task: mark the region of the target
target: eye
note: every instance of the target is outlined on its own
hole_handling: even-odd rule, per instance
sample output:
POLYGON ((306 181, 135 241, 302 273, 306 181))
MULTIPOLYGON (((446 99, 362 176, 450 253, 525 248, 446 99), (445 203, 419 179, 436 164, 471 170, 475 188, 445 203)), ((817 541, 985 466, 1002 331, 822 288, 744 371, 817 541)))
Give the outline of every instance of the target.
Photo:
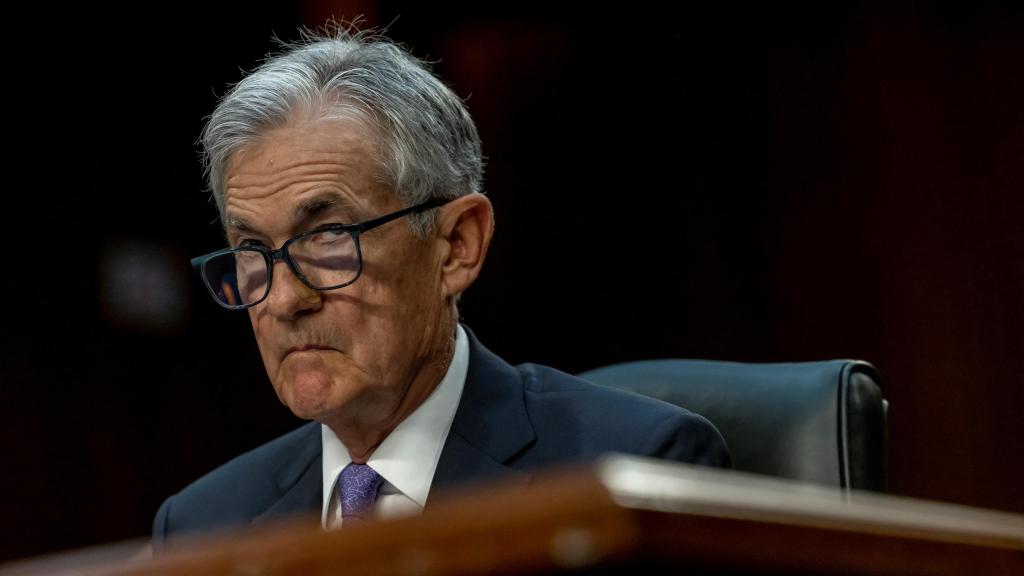
POLYGON ((321 225, 310 231, 308 236, 305 237, 305 241, 314 244, 330 244, 338 241, 348 236, 348 234, 345 230, 345 224, 334 222, 321 225))
POLYGON ((251 239, 245 238, 247 239, 242 239, 238 242, 237 247, 264 247, 265 245, 260 240, 251 239))
POLYGON ((347 233, 337 228, 327 227, 316 231, 307 237, 307 241, 318 244, 331 244, 343 239, 347 236, 347 233))

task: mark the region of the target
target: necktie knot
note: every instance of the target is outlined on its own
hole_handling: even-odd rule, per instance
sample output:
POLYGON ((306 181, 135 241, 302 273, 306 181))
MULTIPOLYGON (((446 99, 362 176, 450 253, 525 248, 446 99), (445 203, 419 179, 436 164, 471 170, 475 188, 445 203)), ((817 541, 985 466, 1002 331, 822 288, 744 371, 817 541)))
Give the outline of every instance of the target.
POLYGON ((343 524, 354 524, 364 520, 371 516, 377 496, 384 479, 368 465, 351 463, 342 470, 340 479, 342 519, 343 524))

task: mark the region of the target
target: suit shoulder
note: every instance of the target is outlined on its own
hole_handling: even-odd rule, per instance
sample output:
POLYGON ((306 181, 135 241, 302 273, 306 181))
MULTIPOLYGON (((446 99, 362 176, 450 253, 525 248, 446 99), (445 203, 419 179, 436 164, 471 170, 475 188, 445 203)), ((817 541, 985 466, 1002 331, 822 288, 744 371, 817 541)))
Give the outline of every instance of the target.
POLYGON ((202 492, 212 490, 219 492, 225 489, 237 489, 239 484, 250 484, 264 479, 269 480, 278 467, 284 462, 295 456, 300 450, 309 449, 307 445, 315 439, 319 450, 319 435, 320 425, 313 421, 232 459, 204 475, 182 490, 178 495, 184 495, 191 492, 202 492))
POLYGON ((272 500, 279 493, 278 477, 283 465, 298 458, 313 458, 320 449, 319 423, 311 422, 232 459, 196 480, 165 501, 157 515, 157 521, 154 530, 167 533, 200 530, 221 526, 243 524, 262 512, 260 505, 272 500))
POLYGON ((549 367, 535 364, 524 364, 517 367, 523 378, 526 393, 536 402, 558 403, 571 402, 585 408, 600 410, 613 409, 620 414, 627 415, 634 411, 640 411, 647 419, 664 419, 682 414, 695 415, 685 409, 657 399, 631 392, 592 383, 583 379, 549 367))
POLYGON ((556 457, 558 452, 568 452, 583 459, 607 452, 618 452, 663 458, 686 462, 728 467, 730 459, 724 440, 718 430, 705 418, 675 405, 635 393, 595 384, 549 367, 525 363, 517 368, 523 378, 528 412, 537 434, 538 454, 556 457))

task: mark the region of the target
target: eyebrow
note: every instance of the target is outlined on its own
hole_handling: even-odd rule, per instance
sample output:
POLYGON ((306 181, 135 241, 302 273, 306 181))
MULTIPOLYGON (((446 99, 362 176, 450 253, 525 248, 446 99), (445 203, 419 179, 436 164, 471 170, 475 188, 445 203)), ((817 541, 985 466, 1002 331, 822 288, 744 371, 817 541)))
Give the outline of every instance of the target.
MULTIPOLYGON (((293 220, 292 229, 300 228, 323 213, 333 208, 338 207, 350 210, 356 209, 356 205, 346 197, 334 192, 323 192, 298 204, 293 211, 293 220)), ((259 233, 256 227, 243 218, 227 215, 225 218, 226 228, 232 228, 241 232, 250 233, 259 233)))
POLYGON ((255 232, 254 228, 245 220, 241 218, 230 216, 225 216, 225 228, 235 229, 242 232, 255 232))
POLYGON ((322 213, 336 207, 340 207, 351 211, 355 206, 348 198, 339 194, 332 192, 325 192, 303 201, 296 206, 293 212, 293 221, 297 224, 302 224, 315 218, 322 213))

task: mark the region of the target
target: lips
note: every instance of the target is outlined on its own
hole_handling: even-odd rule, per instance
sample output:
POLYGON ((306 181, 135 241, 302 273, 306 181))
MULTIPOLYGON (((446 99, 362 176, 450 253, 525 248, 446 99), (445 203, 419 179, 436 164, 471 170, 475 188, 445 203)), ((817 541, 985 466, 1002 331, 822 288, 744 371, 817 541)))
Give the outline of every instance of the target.
POLYGON ((285 357, 295 352, 300 352, 318 350, 333 350, 333 348, 321 345, 315 344, 308 344, 300 346, 295 346, 287 349, 284 355, 285 357))

